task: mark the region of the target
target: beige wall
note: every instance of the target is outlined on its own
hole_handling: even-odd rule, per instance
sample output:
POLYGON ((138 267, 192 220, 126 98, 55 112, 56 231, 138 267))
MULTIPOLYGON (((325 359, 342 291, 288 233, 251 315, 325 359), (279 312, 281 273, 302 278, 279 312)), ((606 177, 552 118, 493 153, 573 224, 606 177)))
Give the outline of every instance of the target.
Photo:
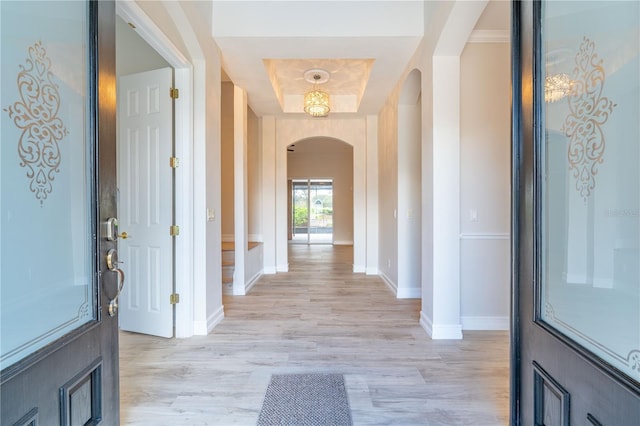
POLYGON ((378 268, 381 274, 397 286, 398 276, 398 267, 397 263, 398 253, 397 211, 398 189, 398 91, 397 89, 387 101, 379 116, 378 125, 378 149, 379 167, 378 171, 379 211, 379 260, 378 268))
MULTIPOLYGON (((222 198, 221 217, 222 241, 234 241, 235 228, 234 185, 234 84, 230 82, 222 82, 221 113, 221 192, 222 198)), ((247 183, 248 237, 250 241, 262 241, 261 198, 262 185, 261 180, 262 158, 260 139, 260 120, 249 107, 247 113, 247 183)))
POLYGON ((125 22, 120 17, 116 17, 116 73, 118 77, 125 75, 168 67, 170 66, 167 61, 163 58, 125 22))
POLYGON ((461 315, 464 329, 481 327, 482 323, 508 326, 510 285, 510 239, 510 47, 509 43, 468 43, 461 56, 461 197, 460 201, 461 217, 461 315), (480 323, 472 318, 484 318, 480 323))
POLYGON ((230 82, 222 82, 221 107, 221 170, 220 174, 221 192, 221 221, 222 237, 224 241, 233 241, 234 231, 234 84, 230 82))
POLYGON ((294 151, 287 154, 288 179, 302 179, 325 178, 333 179, 333 201, 334 215, 333 219, 334 229, 333 239, 335 244, 353 244, 353 148, 349 145, 336 139, 326 138, 313 138, 295 143, 294 151))
POLYGON ((247 196, 248 222, 248 236, 250 241, 263 241, 262 230, 262 149, 260 141, 260 120, 250 108, 248 109, 247 132, 247 184, 248 192, 247 196))

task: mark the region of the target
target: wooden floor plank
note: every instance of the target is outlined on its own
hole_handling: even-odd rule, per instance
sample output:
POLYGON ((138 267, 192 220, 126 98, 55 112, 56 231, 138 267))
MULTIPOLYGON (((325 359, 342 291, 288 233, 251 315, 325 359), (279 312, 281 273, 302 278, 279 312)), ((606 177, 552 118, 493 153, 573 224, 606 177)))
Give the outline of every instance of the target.
POLYGON ((344 373, 354 425, 503 425, 508 423, 509 361, 507 332, 465 332, 462 341, 432 341, 419 325, 420 299, 398 300, 379 277, 352 273, 352 247, 290 245, 290 272, 262 276, 247 296, 224 296, 225 318, 210 335, 183 339, 164 339, 121 331, 120 349, 121 389, 121 421, 123 425, 255 425, 271 374, 325 372, 344 373))

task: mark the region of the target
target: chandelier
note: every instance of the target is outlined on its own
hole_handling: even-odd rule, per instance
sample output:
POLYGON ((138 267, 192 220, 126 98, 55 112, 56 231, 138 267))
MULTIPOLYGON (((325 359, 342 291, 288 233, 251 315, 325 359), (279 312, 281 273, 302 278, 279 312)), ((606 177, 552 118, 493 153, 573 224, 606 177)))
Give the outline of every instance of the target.
POLYGON ((325 83, 329 80, 329 74, 327 71, 319 69, 313 69, 305 72, 304 75, 305 80, 313 84, 313 88, 304 94, 304 111, 312 117, 326 117, 330 111, 329 102, 329 94, 326 92, 319 89, 317 85, 325 83))

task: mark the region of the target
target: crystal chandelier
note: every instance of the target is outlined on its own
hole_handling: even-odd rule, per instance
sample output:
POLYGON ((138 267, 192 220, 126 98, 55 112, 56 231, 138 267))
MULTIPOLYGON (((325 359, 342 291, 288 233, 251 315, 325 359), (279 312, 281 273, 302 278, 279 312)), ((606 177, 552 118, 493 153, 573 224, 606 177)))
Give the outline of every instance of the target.
POLYGON ((326 82, 329 78, 328 72, 324 70, 308 70, 305 74, 305 80, 314 84, 313 85, 312 89, 307 92, 304 97, 304 111, 313 117, 326 117, 330 111, 329 102, 329 94, 326 92, 319 89, 318 85, 326 82))

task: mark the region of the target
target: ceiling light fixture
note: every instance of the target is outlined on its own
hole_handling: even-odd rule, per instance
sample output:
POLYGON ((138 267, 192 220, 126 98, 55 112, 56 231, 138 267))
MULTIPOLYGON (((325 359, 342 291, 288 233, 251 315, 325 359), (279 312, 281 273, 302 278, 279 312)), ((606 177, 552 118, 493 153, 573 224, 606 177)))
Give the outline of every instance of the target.
POLYGON ((317 85, 326 83, 329 79, 329 74, 326 70, 318 69, 312 69, 304 72, 304 79, 308 82, 313 84, 313 88, 304 94, 304 111, 313 117, 326 117, 330 111, 329 102, 329 94, 326 92, 319 89, 317 85))

